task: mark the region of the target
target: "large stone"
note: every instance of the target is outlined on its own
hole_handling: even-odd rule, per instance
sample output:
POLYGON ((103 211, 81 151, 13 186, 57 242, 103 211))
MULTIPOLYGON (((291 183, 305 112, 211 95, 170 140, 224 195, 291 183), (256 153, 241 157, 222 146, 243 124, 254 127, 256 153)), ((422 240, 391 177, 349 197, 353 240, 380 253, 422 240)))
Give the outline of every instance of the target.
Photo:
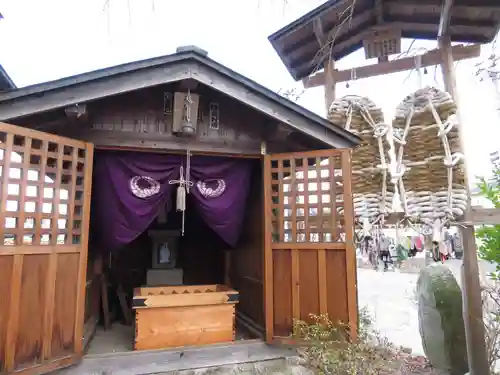
POLYGON ((462 312, 462 293, 457 281, 449 268, 441 264, 433 264, 421 270, 417 283, 418 315, 420 333, 425 354, 432 365, 436 368, 452 375, 462 375, 468 372, 467 353, 465 335, 465 329, 462 312))

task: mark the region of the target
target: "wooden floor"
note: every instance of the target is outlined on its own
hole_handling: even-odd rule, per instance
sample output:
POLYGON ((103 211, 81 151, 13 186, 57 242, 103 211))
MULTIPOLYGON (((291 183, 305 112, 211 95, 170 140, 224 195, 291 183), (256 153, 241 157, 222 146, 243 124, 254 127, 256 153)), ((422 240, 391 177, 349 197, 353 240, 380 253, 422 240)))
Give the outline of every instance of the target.
POLYGON ((254 362, 269 361, 279 359, 285 359, 296 356, 293 349, 270 346, 259 340, 241 340, 230 344, 210 345, 202 347, 188 347, 180 349, 147 351, 134 351, 103 354, 86 355, 81 364, 54 373, 54 375, 89 375, 102 374, 125 375, 140 375, 164 373, 169 372, 222 366, 254 362))
MULTIPOLYGON (((134 330, 133 326, 128 326, 118 323, 114 323, 111 329, 105 331, 102 326, 98 326, 94 337, 88 347, 87 356, 99 355, 103 354, 124 353, 129 352, 133 350, 134 330)), ((237 327, 236 332, 236 341, 253 339, 244 330, 237 327)))

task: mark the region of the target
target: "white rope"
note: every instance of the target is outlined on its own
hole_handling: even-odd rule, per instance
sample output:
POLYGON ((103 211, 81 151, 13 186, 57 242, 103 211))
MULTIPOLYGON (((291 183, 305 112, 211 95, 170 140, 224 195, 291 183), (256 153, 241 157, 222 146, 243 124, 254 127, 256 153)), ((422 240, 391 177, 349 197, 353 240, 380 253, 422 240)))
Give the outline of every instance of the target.
POLYGON ((403 176, 406 171, 406 167, 403 163, 404 147, 407 142, 406 140, 409 133, 410 127, 411 122, 414 114, 414 107, 412 106, 407 117, 406 116, 405 126, 402 134, 396 134, 393 130, 393 140, 399 144, 398 152, 396 158, 395 162, 393 165, 391 176, 391 181, 398 189, 399 194, 404 213, 408 213, 408 204, 403 180, 403 176))
POLYGON ((181 235, 184 236, 185 226, 185 216, 187 195, 189 192, 189 188, 194 185, 192 181, 190 181, 190 162, 191 154, 189 150, 187 150, 186 177, 184 177, 184 168, 181 164, 179 171, 179 180, 169 180, 169 184, 178 184, 176 200, 176 210, 182 212, 182 220, 181 235))
MULTIPOLYGON (((454 217, 459 216, 466 210, 467 194, 464 188, 453 184, 453 168, 464 158, 461 152, 452 153, 448 138, 448 134, 456 124, 454 115, 450 116, 446 121, 442 121, 436 109, 436 105, 440 106, 452 99, 447 95, 439 95, 439 90, 429 88, 420 90, 420 94, 424 91, 425 95, 414 94, 398 107, 399 113, 397 117, 404 117, 404 126, 402 134, 392 131, 393 144, 398 144, 397 154, 391 165, 391 182, 398 186, 403 209, 408 220, 417 220, 425 224, 429 228, 434 228, 432 231, 434 240, 438 241, 441 235, 442 230, 454 217), (415 167, 421 168, 437 160, 442 161, 447 171, 446 176, 447 180, 446 191, 432 191, 406 192, 403 180, 404 173, 411 173, 411 169, 415 167), (411 131, 424 130, 435 128, 444 150, 444 155, 429 156, 420 161, 403 162, 408 135, 411 127, 411 131), (423 113, 425 111, 430 111, 436 124, 426 125, 411 125, 414 115, 423 113), (433 100, 437 100, 436 104, 433 100)), ((415 64, 420 80, 421 56, 415 56, 415 64)))
POLYGON ((452 154, 447 135, 452 128, 456 125, 455 116, 450 116, 446 122, 446 127, 441 120, 440 117, 435 108, 430 98, 428 98, 429 106, 435 121, 439 128, 438 136, 440 137, 445 153, 444 164, 447 169, 448 187, 447 191, 448 193, 448 204, 450 212, 449 211, 450 217, 453 206, 452 203, 453 173, 453 169, 459 161, 463 160, 463 154, 459 153, 452 154))
MULTIPOLYGON (((360 114, 367 124, 371 127, 373 136, 377 141, 380 160, 380 164, 374 168, 370 167, 371 170, 381 171, 382 175, 382 185, 380 195, 372 196, 365 194, 355 207, 355 211, 362 217, 370 219, 370 229, 377 224, 383 225, 385 216, 392 208, 393 194, 388 194, 387 187, 387 175, 389 168, 386 158, 384 147, 383 138, 386 137, 389 131, 389 126, 381 122, 377 123, 374 121, 370 113, 366 107, 360 103, 352 103, 347 113, 352 114, 352 108, 355 104, 358 107, 360 114), (391 206, 387 203, 389 196, 390 196, 391 206)), ((367 227, 364 224, 365 232, 367 227)))
POLYGON ((423 79, 421 70, 422 62, 422 55, 418 54, 414 56, 415 62, 415 67, 417 71, 419 82, 419 88, 422 88, 423 86, 423 79))

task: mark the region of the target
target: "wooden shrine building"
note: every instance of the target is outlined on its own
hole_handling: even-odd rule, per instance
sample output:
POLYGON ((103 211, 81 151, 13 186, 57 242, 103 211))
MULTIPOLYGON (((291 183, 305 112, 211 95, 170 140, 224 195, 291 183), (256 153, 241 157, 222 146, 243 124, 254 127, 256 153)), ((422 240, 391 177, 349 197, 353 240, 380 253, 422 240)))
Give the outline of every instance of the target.
MULTIPOLYGON (((132 350, 130 307, 143 308, 166 298, 162 295, 132 296, 132 290, 148 283, 152 251, 148 234, 152 225, 166 225, 180 234, 181 217, 170 194, 164 198, 173 204, 150 212, 136 205, 152 200, 184 178, 192 178, 190 190, 182 212, 182 236, 176 246, 184 277, 181 294, 193 291, 192 303, 196 304, 197 285, 223 284, 234 289, 230 296, 239 295, 236 308, 236 337, 256 337, 271 342, 290 336, 294 319, 307 319, 310 313, 331 315, 332 320, 348 323, 355 337, 357 322, 357 309, 353 239, 353 213, 350 176, 350 149, 360 141, 356 136, 207 57, 207 53, 195 47, 183 47, 171 55, 125 64, 19 89, 4 87, 0 94, 0 163, 1 167, 0 254, 0 293, 5 301, 0 306, 0 373, 5 374, 43 374, 78 362, 87 350, 97 352, 132 350), (206 207, 193 209, 195 199, 219 197, 234 188, 215 173, 216 188, 208 188, 209 180, 200 180, 207 162, 214 168, 241 163, 252 168, 243 185, 247 193, 233 196, 232 204, 246 203, 246 209, 231 213, 235 219, 223 223, 206 207), (155 159, 159 164, 174 161, 182 168, 172 167, 172 177, 161 184, 152 177, 140 173, 121 185, 116 182, 131 168, 147 169, 155 159), (110 335, 119 328, 128 341, 119 349, 99 347, 99 337, 110 335), (241 220, 238 236, 218 237, 221 225, 232 225, 241 220), (113 195, 117 190, 136 196, 126 204, 113 195), (140 221, 147 223, 131 234, 131 225, 140 221), (219 224, 208 227, 209 216, 219 224), (138 186, 141 180, 148 182, 147 188, 138 186), (110 163, 121 168, 119 173, 110 167, 110 163), (109 215, 119 210, 120 218, 109 215)), ((151 325, 141 338, 152 343, 173 322, 162 322, 162 326, 151 325)), ((203 314, 192 319, 185 332, 193 332, 203 319, 203 314)), ((206 332, 217 332, 217 325, 206 332)))

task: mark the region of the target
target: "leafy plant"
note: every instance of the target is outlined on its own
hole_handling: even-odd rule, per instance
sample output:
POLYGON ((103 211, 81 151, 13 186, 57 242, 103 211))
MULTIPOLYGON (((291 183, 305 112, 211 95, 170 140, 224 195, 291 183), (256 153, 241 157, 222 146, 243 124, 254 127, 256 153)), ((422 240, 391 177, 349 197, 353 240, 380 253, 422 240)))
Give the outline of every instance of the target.
MULTIPOLYGON (((490 276, 497 279, 500 274, 500 225, 484 225, 476 230, 476 237, 477 239, 479 256, 483 259, 495 265, 496 267, 496 273, 490 276)), ((483 177, 479 178, 478 187, 480 191, 479 195, 485 198, 496 208, 500 208, 500 169, 496 167, 493 171, 493 179, 489 180, 483 177)))
POLYGON ((389 343, 387 339, 382 337, 373 329, 372 320, 366 309, 361 309, 359 316, 359 332, 357 341, 352 341, 349 335, 349 327, 341 322, 332 322, 327 315, 310 315, 310 322, 300 321, 295 321, 293 333, 295 340, 299 343, 301 355, 306 364, 320 374, 329 375, 372 375, 386 373, 385 371, 397 369, 396 364, 393 360, 395 348, 389 343))
MULTIPOLYGON (((492 373, 495 365, 500 359, 500 225, 485 225, 476 230, 476 236, 478 245, 479 257, 495 265, 497 271, 489 275, 493 280, 493 284, 483 286, 483 299, 484 321, 489 363, 492 373)), ((493 169, 493 178, 489 180, 485 178, 479 178, 479 182, 478 187, 480 191, 479 195, 485 198, 496 208, 500 208, 500 168, 493 169)))
POLYGON ((496 280, 493 284, 483 287, 482 297, 483 303, 485 333, 486 345, 490 369, 491 374, 496 374, 495 369, 495 365, 500 359, 500 283, 496 280))

